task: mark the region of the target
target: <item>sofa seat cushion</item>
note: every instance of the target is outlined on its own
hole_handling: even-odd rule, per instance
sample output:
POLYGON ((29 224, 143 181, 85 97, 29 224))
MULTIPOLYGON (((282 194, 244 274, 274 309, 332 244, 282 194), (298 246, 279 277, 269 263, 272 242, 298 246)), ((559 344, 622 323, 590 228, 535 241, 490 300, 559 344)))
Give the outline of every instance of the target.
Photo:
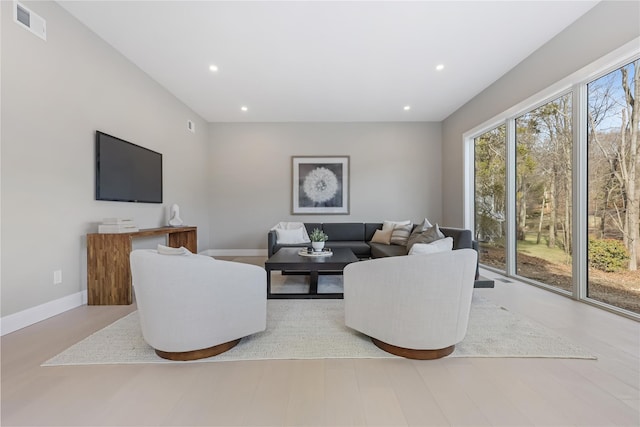
POLYGON ((366 257, 367 259, 370 255, 370 246, 363 241, 334 241, 330 240, 325 243, 325 248, 347 248, 351 249, 356 256, 360 258, 366 257))
POLYGON ((407 255, 407 250, 405 246, 393 245, 387 245, 378 243, 374 243, 370 242, 369 245, 371 249, 371 258, 379 258, 397 256, 407 255))

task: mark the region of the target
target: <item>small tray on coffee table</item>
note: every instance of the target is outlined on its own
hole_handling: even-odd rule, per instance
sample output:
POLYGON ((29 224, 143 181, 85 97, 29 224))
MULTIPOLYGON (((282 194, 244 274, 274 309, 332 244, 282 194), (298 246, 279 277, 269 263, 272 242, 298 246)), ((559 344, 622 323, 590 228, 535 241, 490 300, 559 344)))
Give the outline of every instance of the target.
POLYGON ((302 249, 297 253, 301 256, 310 257, 325 257, 333 255, 333 253, 330 249, 326 248, 328 249, 324 249, 321 251, 314 251, 310 252, 306 249, 302 249))

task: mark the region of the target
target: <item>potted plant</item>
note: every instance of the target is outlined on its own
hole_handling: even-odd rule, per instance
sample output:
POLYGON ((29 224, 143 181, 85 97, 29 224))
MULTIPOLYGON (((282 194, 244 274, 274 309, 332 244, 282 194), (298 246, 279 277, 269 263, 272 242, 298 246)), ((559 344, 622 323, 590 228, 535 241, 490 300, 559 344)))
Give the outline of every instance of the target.
POLYGON ((328 239, 328 235, 321 230, 317 228, 312 231, 309 237, 312 243, 313 251, 322 251, 324 247, 325 243, 328 239))

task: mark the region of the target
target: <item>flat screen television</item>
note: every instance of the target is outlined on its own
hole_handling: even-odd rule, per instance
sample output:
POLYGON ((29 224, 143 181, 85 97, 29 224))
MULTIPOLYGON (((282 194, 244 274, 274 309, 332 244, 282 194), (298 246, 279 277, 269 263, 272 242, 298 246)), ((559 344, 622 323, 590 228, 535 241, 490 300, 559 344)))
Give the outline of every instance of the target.
POLYGON ((96 130, 95 157, 95 179, 96 189, 95 194, 96 200, 151 203, 162 203, 163 199, 162 172, 162 154, 120 139, 96 130))

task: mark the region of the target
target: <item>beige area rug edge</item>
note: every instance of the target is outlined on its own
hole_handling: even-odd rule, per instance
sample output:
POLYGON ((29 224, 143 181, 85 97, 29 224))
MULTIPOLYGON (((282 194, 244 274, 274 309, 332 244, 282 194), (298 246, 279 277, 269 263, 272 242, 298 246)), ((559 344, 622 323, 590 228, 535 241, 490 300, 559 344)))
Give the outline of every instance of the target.
MULTIPOLYGON (((222 355, 187 363, 256 360, 341 358, 346 359, 369 358, 397 358, 376 347, 366 336, 344 326, 343 300, 268 300, 267 330, 242 339, 239 345, 222 355)), ((531 321, 480 297, 474 296, 467 335, 450 357, 508 357, 597 359, 594 355, 543 325, 531 321)), ((41 366, 165 363, 185 363, 168 361, 159 357, 143 340, 136 311, 124 317, 100 330, 47 361, 41 366)))

